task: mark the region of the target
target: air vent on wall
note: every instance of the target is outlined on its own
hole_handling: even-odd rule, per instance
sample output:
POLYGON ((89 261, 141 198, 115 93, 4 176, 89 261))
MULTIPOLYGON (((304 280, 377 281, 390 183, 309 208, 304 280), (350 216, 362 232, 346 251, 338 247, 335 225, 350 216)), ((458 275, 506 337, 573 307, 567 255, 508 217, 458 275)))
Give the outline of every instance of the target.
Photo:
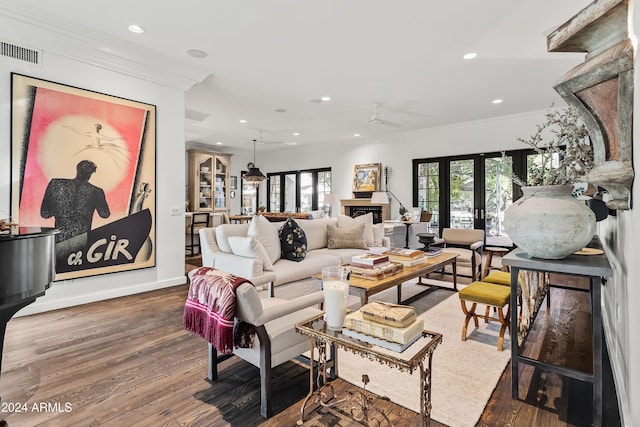
POLYGON ((8 42, 0 41, 0 57, 6 57, 28 62, 33 64, 40 65, 41 55, 40 51, 27 48, 16 45, 8 42))

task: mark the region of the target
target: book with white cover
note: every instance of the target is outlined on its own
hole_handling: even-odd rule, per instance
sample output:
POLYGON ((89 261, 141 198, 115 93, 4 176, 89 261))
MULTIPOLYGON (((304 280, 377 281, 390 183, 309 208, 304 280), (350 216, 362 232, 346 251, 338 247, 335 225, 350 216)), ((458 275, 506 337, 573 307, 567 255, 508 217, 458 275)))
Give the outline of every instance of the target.
POLYGON ((371 344, 388 349, 394 351, 398 352, 402 352, 420 338, 421 332, 407 342, 403 344, 393 342, 348 329, 343 327, 342 334, 349 337, 354 338, 360 341, 371 344))
POLYGON ((373 321, 364 319, 360 310, 355 311, 347 314, 345 318, 345 328, 349 329, 389 341, 403 344, 414 338, 417 334, 418 336, 424 328, 424 320, 418 318, 410 324, 405 327, 396 327, 373 321))

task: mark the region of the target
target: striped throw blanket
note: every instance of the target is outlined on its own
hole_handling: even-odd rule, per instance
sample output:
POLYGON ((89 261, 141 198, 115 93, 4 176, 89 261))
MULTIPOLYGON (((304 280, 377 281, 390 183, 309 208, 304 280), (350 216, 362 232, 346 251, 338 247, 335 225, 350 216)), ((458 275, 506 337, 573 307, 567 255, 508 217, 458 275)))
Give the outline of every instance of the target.
MULTIPOLYGON (((192 273, 190 286, 184 310, 183 321, 183 326, 185 330, 196 334, 213 344, 217 351, 223 354, 232 353, 234 344, 235 289, 249 280, 209 267, 200 267, 192 273)), ((237 335, 237 340, 243 342, 252 341, 245 336, 249 331, 237 335)))

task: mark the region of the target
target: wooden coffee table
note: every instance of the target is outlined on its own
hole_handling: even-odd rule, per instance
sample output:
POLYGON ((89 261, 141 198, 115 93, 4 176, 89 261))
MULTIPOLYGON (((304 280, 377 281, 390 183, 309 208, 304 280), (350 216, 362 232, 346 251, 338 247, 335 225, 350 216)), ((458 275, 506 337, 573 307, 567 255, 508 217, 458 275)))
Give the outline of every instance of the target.
MULTIPOLYGON (((397 287, 397 304, 406 303, 414 300, 435 289, 440 288, 440 286, 422 283, 422 276, 440 269, 447 265, 452 265, 453 281, 453 290, 457 292, 457 273, 456 264, 457 254, 443 252, 437 256, 429 257, 427 261, 411 267, 404 267, 402 271, 394 275, 378 280, 373 280, 356 277, 352 274, 349 284, 349 294, 360 297, 361 305, 367 304, 370 296, 371 296, 393 287, 397 287), (428 289, 412 297, 406 301, 402 301, 402 297, 401 292, 403 283, 415 278, 419 278, 418 284, 428 286, 428 289)), ((313 277, 321 280, 321 276, 317 275, 313 277)))

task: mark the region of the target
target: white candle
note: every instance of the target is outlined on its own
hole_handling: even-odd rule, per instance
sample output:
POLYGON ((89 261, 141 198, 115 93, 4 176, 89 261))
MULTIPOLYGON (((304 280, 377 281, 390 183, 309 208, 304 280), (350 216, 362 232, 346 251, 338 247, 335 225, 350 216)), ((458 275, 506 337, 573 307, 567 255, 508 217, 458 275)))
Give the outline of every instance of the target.
POLYGON ((345 295, 346 283, 340 281, 333 280, 323 282, 324 297, 325 321, 326 319, 328 329, 341 329, 344 323, 346 312, 346 302, 345 295))

